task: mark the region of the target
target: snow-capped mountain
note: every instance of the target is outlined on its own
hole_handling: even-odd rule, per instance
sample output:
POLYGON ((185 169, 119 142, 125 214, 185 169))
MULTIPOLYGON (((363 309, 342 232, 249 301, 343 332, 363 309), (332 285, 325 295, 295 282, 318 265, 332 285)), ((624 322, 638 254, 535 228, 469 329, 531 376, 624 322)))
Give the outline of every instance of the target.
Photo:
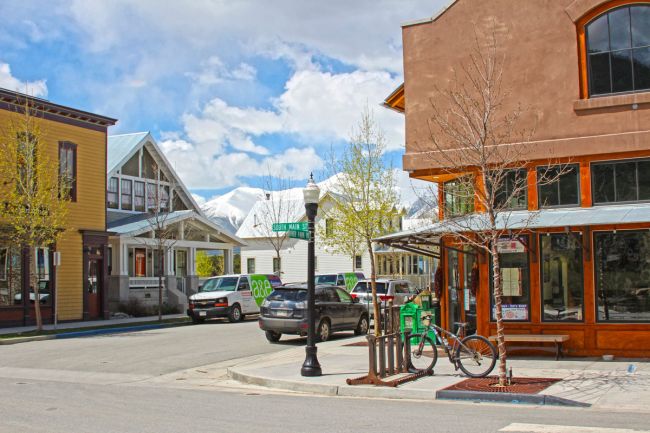
POLYGON ((261 199, 264 195, 264 191, 260 188, 244 187, 238 187, 229 192, 204 203, 201 207, 206 216, 219 224, 224 228, 235 233, 257 200, 261 199))
MULTIPOLYGON (((205 214, 223 227, 235 233, 257 201, 264 198, 265 194, 264 190, 260 188, 244 187, 238 187, 223 195, 215 197, 201 206, 205 214)), ((395 169, 397 191, 400 197, 400 203, 407 211, 407 218, 421 219, 434 217, 437 212, 431 210, 431 183, 410 179, 408 173, 395 169)), ((282 195, 284 200, 302 200, 302 187, 271 192, 275 194, 282 195)), ((336 175, 317 183, 321 191, 336 191, 337 175, 336 175)))

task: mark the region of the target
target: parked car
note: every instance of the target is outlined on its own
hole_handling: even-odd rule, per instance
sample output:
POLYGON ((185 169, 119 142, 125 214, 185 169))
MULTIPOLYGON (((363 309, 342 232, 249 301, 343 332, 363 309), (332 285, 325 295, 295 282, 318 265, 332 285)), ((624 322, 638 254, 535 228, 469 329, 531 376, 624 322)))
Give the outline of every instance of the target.
MULTIPOLYGON (((307 318, 307 284, 286 285, 275 289, 262 304, 260 310, 259 327, 265 331, 266 337, 270 342, 278 342, 283 334, 295 334, 303 336, 307 334, 308 327, 307 318)), ((330 285, 317 285, 315 289, 315 312, 316 334, 319 341, 327 341, 333 332, 350 330, 359 335, 367 333, 369 322, 368 315, 365 308, 349 295, 344 289, 330 285)))
POLYGON ((237 322, 242 320, 246 314, 254 314, 259 313, 259 306, 267 296, 274 288, 282 285, 280 278, 272 274, 248 274, 244 275, 228 275, 213 277, 206 280, 200 288, 198 293, 189 297, 189 306, 187 313, 194 323, 202 323, 205 319, 227 317, 230 322, 237 322))
POLYGON ((363 273, 359 272, 349 272, 347 273, 338 273, 324 274, 316 275, 315 282, 317 285, 321 284, 334 285, 342 287, 345 287, 348 292, 352 290, 358 280, 363 280, 365 277, 363 273))
MULTIPOLYGON (((392 279, 380 278, 376 280, 376 288, 378 300, 381 302, 380 307, 385 307, 390 300, 394 305, 402 305, 410 298, 418 294, 417 289, 412 285, 410 281, 403 279, 392 279)), ((371 279, 365 279, 357 282, 350 294, 353 298, 358 299, 360 304, 364 305, 369 313, 369 317, 373 319, 374 313, 372 299, 371 279)))

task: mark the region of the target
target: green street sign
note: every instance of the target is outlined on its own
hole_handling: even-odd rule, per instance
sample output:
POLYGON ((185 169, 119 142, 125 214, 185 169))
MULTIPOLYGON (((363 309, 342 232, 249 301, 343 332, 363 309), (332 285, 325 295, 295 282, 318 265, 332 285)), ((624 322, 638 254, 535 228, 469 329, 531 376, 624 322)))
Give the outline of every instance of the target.
POLYGON ((310 240, 310 235, 308 231, 303 231, 290 230, 288 233, 289 238, 299 239, 306 240, 310 240))
POLYGON ((289 231, 299 231, 308 232, 308 222, 294 222, 292 223, 276 223, 272 224, 272 231, 276 232, 289 231))

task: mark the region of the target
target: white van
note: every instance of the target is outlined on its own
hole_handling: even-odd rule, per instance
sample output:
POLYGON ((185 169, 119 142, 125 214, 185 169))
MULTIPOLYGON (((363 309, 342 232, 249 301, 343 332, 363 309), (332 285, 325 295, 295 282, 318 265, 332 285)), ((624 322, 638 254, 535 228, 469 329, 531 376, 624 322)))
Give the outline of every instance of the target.
POLYGON ((259 306, 274 288, 282 285, 280 278, 272 274, 246 274, 244 275, 226 275, 209 278, 203 284, 197 294, 189 296, 189 306, 187 313, 194 323, 202 323, 205 319, 224 317, 228 317, 230 322, 240 322, 246 314, 259 314, 259 306))

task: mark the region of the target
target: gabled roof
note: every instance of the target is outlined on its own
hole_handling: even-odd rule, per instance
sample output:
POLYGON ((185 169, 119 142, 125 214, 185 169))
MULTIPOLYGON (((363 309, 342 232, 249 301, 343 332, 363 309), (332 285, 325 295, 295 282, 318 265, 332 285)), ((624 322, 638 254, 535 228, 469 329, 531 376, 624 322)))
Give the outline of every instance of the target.
POLYGON ((139 149, 139 144, 148 136, 150 136, 149 132, 140 132, 136 133, 116 135, 112 135, 108 137, 108 147, 107 170, 108 173, 113 174, 120 166, 128 161, 139 149))
POLYGON ((128 134, 114 135, 108 137, 107 177, 114 176, 121 167, 143 147, 149 151, 156 162, 167 178, 173 181, 183 196, 187 205, 202 214, 200 207, 193 198, 191 194, 179 177, 150 133, 151 132, 140 132, 128 134))
MULTIPOLYGON (((207 226, 219 235, 226 238, 232 243, 241 247, 246 244, 238 237, 224 230, 217 224, 211 220, 195 211, 191 210, 183 210, 169 213, 160 218, 164 218, 163 225, 166 226, 187 220, 196 220, 207 226)), ((121 220, 113 223, 113 225, 109 224, 108 230, 119 235, 137 236, 151 231, 152 225, 157 222, 147 214, 140 214, 129 220, 121 220)))

